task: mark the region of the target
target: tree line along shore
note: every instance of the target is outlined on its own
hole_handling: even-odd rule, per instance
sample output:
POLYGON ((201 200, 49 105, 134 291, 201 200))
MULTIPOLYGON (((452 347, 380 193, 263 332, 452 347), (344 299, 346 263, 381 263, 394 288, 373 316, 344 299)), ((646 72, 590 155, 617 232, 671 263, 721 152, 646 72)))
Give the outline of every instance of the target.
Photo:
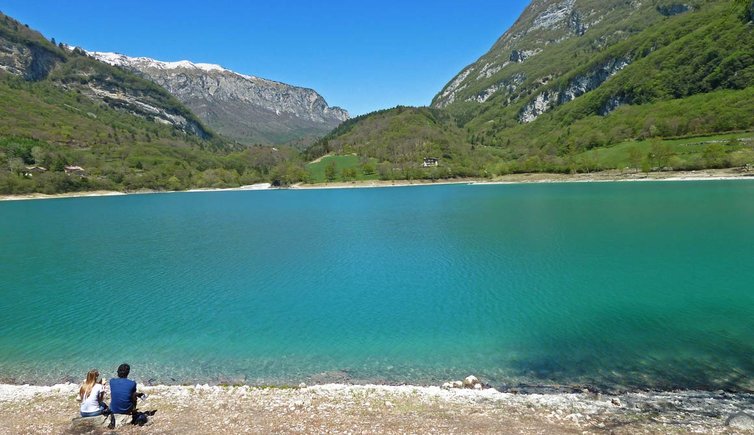
POLYGON ((150 143, 143 143, 81 147, 60 147, 40 140, 11 137, 0 138, 0 195, 53 194, 94 191, 176 191, 203 188, 222 189, 264 183, 280 187, 302 184, 385 182, 456 181, 471 179, 491 181, 508 178, 518 179, 528 173, 530 178, 565 177, 589 177, 605 172, 616 178, 638 178, 643 175, 667 178, 669 174, 695 171, 729 169, 743 173, 754 171, 754 141, 750 132, 728 135, 680 140, 652 140, 627 142, 608 148, 595 149, 564 157, 557 162, 531 159, 508 161, 480 152, 469 155, 448 155, 428 158, 421 152, 394 162, 352 154, 327 154, 307 163, 305 155, 292 148, 255 146, 225 153, 196 147, 173 147, 150 143))
MULTIPOLYGON (((648 173, 619 171, 603 171, 594 173, 570 174, 532 173, 512 174, 491 178, 473 178, 450 180, 364 180, 338 181, 308 184, 300 183, 284 186, 274 186, 270 183, 261 183, 236 187, 190 189, 185 192, 240 191, 278 189, 335 189, 401 187, 457 184, 501 184, 610 182, 675 181, 754 180, 754 171, 746 168, 731 168, 714 170, 662 172, 652 172, 648 173)), ((32 193, 0 195, 0 200, 23 200, 126 195, 133 194, 172 193, 181 191, 140 189, 139 190, 122 192, 109 190, 78 191, 61 193, 32 193)))

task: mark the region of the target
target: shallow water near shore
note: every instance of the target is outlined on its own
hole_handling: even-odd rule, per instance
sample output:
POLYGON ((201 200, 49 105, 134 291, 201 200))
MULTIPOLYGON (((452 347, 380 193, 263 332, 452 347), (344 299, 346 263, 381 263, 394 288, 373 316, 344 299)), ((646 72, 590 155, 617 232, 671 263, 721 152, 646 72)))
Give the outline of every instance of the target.
POLYGON ((131 362, 135 378, 149 383, 201 383, 295 384, 299 382, 365 382, 435 384, 473 373, 493 385, 587 385, 605 389, 674 388, 744 391, 754 390, 754 181, 448 186, 384 189, 186 193, 0 203, 0 382, 43 383, 80 379, 91 366, 111 377, 120 362, 131 362))

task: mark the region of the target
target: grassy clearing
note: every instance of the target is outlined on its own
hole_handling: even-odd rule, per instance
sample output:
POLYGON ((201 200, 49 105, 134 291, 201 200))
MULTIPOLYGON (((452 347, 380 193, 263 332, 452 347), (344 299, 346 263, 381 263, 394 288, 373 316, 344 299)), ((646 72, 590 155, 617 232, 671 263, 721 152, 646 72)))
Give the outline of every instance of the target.
POLYGON ((376 180, 380 178, 377 172, 377 159, 365 159, 355 155, 341 155, 339 156, 327 156, 316 162, 310 163, 306 165, 306 169, 309 175, 309 182, 314 183, 323 183, 337 181, 349 181, 376 180))
POLYGON ((608 147, 595 148, 579 154, 575 157, 583 161, 588 161, 598 168, 618 169, 629 168, 644 169, 655 167, 671 167, 675 169, 695 169, 704 167, 727 166, 743 166, 747 164, 754 164, 754 132, 743 132, 708 136, 679 138, 660 140, 627 141, 608 147))

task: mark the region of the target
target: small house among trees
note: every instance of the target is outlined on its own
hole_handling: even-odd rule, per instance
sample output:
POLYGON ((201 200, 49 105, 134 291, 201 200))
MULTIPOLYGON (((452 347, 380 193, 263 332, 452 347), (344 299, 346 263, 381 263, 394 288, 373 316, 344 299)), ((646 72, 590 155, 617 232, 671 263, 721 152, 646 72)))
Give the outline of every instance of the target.
POLYGON ((24 177, 33 177, 33 175, 42 173, 47 171, 47 169, 43 167, 39 166, 26 166, 23 172, 24 177))
POLYGON ((67 175, 72 175, 83 176, 87 175, 85 173, 85 169, 79 166, 66 166, 65 165, 64 170, 67 175))
POLYGON ((423 161, 423 167, 426 168, 431 167, 435 167, 439 166, 439 159, 435 158, 425 157, 423 161))

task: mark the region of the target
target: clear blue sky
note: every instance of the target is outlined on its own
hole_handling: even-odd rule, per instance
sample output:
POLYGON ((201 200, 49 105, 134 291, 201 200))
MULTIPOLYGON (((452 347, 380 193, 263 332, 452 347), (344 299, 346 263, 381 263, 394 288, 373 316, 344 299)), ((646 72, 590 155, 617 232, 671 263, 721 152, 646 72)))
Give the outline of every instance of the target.
POLYGON ((239 72, 315 89, 332 105, 338 105, 357 115, 397 105, 428 105, 435 94, 461 69, 485 53, 518 17, 529 1, 523 0, 349 0, 323 0, 319 1, 285 0, 248 1, 238 0, 188 0, 182 1, 136 0, 0 0, 0 10, 58 41, 96 51, 110 51, 171 61, 187 59, 196 62, 215 63, 239 72))

